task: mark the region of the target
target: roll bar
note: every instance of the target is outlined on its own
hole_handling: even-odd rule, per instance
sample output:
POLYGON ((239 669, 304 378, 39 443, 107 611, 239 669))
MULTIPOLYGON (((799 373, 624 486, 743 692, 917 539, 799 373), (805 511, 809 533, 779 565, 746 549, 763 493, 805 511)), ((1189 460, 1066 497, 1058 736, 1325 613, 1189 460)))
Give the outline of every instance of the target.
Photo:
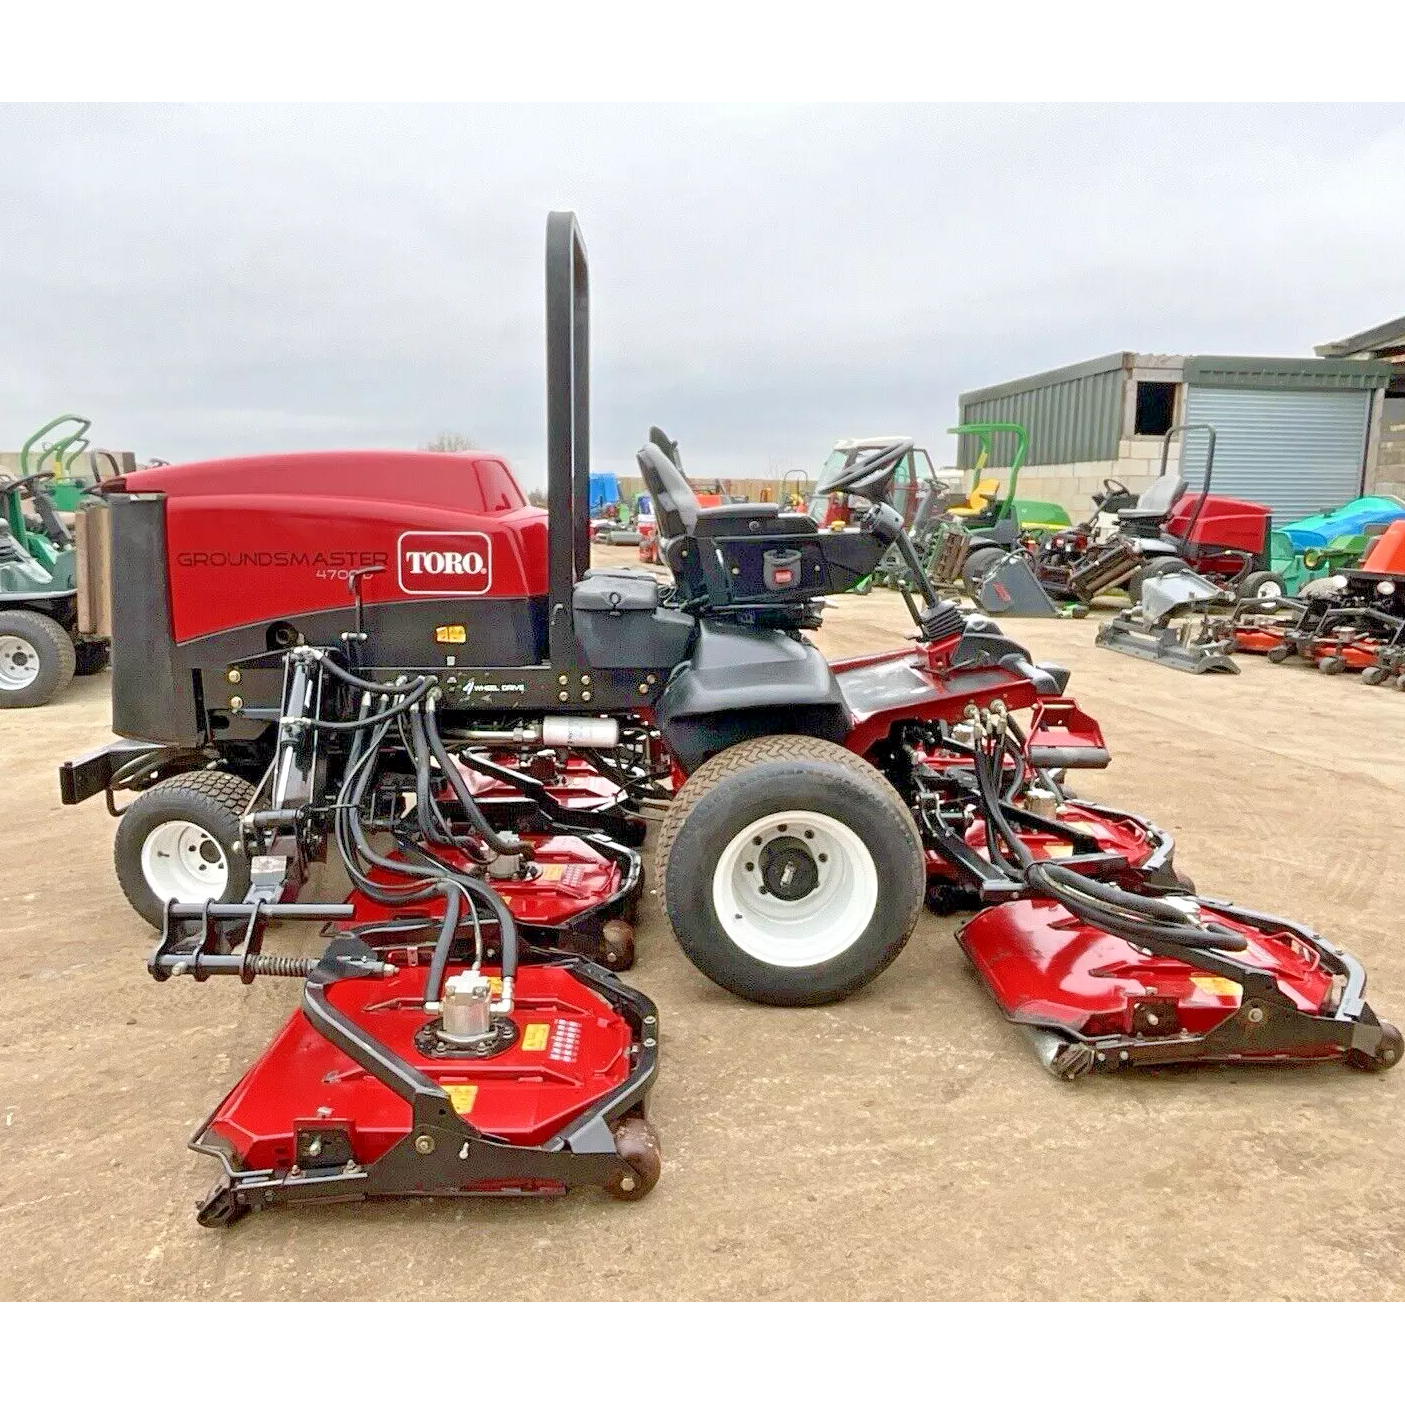
MULTIPOLYGON (((1210 490, 1216 443, 1216 429, 1209 424, 1184 424, 1174 426, 1164 434, 1159 477, 1164 477, 1168 471, 1170 446, 1174 435, 1184 435, 1193 430, 1200 430, 1208 434, 1208 439, 1203 484, 1199 497, 1185 529, 1184 539, 1189 541, 1210 490)), ((1184 461, 1185 447, 1183 441, 1182 454, 1182 472, 1180 476, 1184 479, 1184 461)))
POLYGON ((975 435, 979 437, 980 446, 974 467, 973 488, 980 480, 980 472, 993 451, 993 436, 1000 433, 1015 435, 1016 445, 1010 468, 1005 494, 995 515, 998 522, 1011 512, 1020 471, 1026 460, 1028 449, 1028 432, 1023 425, 1012 422, 982 422, 965 423, 951 428, 947 432, 958 436, 975 435))
POLYGON ((548 548, 548 653, 553 667, 573 669, 579 661, 571 614, 573 587, 589 567, 589 296, 588 259, 580 229, 573 212, 550 212, 547 222, 546 257, 548 548))

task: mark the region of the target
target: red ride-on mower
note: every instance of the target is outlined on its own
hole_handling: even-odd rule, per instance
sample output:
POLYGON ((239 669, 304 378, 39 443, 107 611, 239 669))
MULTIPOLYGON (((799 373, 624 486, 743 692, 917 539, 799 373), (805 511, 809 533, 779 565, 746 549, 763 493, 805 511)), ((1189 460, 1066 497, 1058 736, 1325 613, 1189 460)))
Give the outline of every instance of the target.
MULTIPOLYGON (((1160 475, 1132 506, 1117 507, 1117 532, 1104 542, 1097 542, 1087 525, 1056 534, 1038 548, 1033 567, 1040 583, 1051 597, 1090 605, 1096 596, 1112 589, 1124 589, 1134 605, 1139 601, 1143 582, 1160 574, 1188 569, 1240 598, 1274 598, 1287 594, 1281 577, 1270 570, 1271 510, 1263 505, 1210 494, 1217 432, 1209 425, 1174 426, 1163 438, 1160 475), (1169 472, 1169 452, 1173 437, 1201 430, 1208 436, 1204 478, 1199 494, 1187 493, 1184 478, 1169 472)), ((1126 488, 1115 480, 1105 480, 1109 495, 1126 488)))
MULTIPOLYGON (((925 898, 938 908, 1044 902, 1072 954, 1087 949, 1089 925, 1161 955, 1192 985, 1218 951, 1243 951, 1237 920, 1196 902, 1172 866, 1170 841, 1143 820, 1067 796, 1062 771, 1109 762, 1098 727, 1065 696, 1066 670, 1036 663, 990 621, 941 603, 888 496, 910 439, 871 448, 834 485, 871 503, 859 523, 836 533, 774 504, 698 504, 668 436, 655 429, 639 457, 674 580, 666 600, 652 572, 589 569, 588 266, 573 216, 547 222, 548 515, 530 507, 498 456, 370 453, 231 460, 143 470, 104 486, 114 574, 113 728, 126 739, 63 766, 65 803, 101 794, 120 817, 115 860, 128 899, 162 931, 149 963, 154 977, 297 978, 300 1008, 191 1141, 223 1170, 199 1217, 214 1226, 271 1205, 384 1196, 549 1194, 597 1185, 626 1200, 647 1193, 660 1173, 658 1144, 643 1115, 659 1052, 656 1010, 614 974, 630 964, 644 814, 666 802, 654 873, 678 941, 704 974, 748 999, 788 1005, 838 1000, 875 978, 903 949, 925 898), (830 666, 808 638, 824 599, 864 577, 891 547, 905 560, 902 591, 917 636, 910 647, 830 666), (319 923, 326 949, 308 959, 265 951, 273 922, 319 923), (335 849, 352 887, 343 903, 303 902, 309 875, 335 849)), ((1274 967, 1279 998, 1245 978, 1256 1011, 1226 998, 1223 1030, 1199 1057, 1334 1057, 1388 1066, 1400 1039, 1363 1004, 1361 971, 1283 923, 1266 939, 1300 944, 1300 961, 1274 967), (1279 1011, 1286 1001, 1311 1021, 1312 1043, 1279 1011)), ((1131 1021, 1153 992, 1128 974, 1114 992, 1131 1021)), ((1146 1024, 1161 1053, 1186 1058, 1181 1032, 1146 1024)), ((966 946, 983 972, 996 967, 971 923, 966 946)), ((1055 950, 1040 980, 1054 1001, 1064 966, 1055 950)))

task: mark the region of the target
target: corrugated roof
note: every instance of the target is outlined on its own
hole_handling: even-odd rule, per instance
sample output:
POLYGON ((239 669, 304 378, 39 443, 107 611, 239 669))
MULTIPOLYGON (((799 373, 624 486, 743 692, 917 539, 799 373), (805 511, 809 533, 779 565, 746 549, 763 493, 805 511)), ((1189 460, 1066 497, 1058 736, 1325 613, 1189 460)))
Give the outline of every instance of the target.
POLYGON ((1319 357, 1328 358, 1348 357, 1364 351, 1376 351, 1405 346, 1405 316, 1337 341, 1325 343, 1314 348, 1319 357))
POLYGON ((1120 352, 1067 366, 1045 372, 961 393, 958 399, 959 405, 995 399, 1065 382, 1078 380, 1131 366, 1134 356, 1129 352, 1120 352))

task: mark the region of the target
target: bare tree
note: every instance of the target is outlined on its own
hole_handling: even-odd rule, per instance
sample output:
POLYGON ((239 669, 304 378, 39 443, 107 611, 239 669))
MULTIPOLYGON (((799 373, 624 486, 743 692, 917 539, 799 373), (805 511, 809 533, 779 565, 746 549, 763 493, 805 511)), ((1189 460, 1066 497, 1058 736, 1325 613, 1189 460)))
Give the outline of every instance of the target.
POLYGON ((447 453, 457 453, 475 448, 473 441, 463 434, 451 431, 442 431, 422 447, 427 451, 447 453))
POLYGON ((527 496, 529 503, 534 506, 544 508, 548 507, 548 498, 546 492, 539 488, 534 488, 528 491, 527 496))

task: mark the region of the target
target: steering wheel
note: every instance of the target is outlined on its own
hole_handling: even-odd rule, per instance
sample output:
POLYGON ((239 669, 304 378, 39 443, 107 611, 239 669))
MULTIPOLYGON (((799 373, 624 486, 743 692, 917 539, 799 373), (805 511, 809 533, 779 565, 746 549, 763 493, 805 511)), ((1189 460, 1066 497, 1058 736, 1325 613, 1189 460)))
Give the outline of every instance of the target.
POLYGON ((20 492, 26 490, 31 498, 35 496, 33 488, 34 484, 54 479, 54 472, 46 471, 19 478, 0 481, 0 493, 20 492))
POLYGON ((825 493, 854 493, 860 496, 872 496, 864 489, 876 487, 883 477, 893 472, 905 456, 912 450, 915 441, 909 437, 889 440, 860 454, 853 462, 831 478, 820 478, 815 491, 825 493))
POLYGON ((1130 495, 1130 489, 1119 480, 1112 478, 1103 478, 1103 484, 1109 496, 1118 493, 1122 493, 1130 495))

